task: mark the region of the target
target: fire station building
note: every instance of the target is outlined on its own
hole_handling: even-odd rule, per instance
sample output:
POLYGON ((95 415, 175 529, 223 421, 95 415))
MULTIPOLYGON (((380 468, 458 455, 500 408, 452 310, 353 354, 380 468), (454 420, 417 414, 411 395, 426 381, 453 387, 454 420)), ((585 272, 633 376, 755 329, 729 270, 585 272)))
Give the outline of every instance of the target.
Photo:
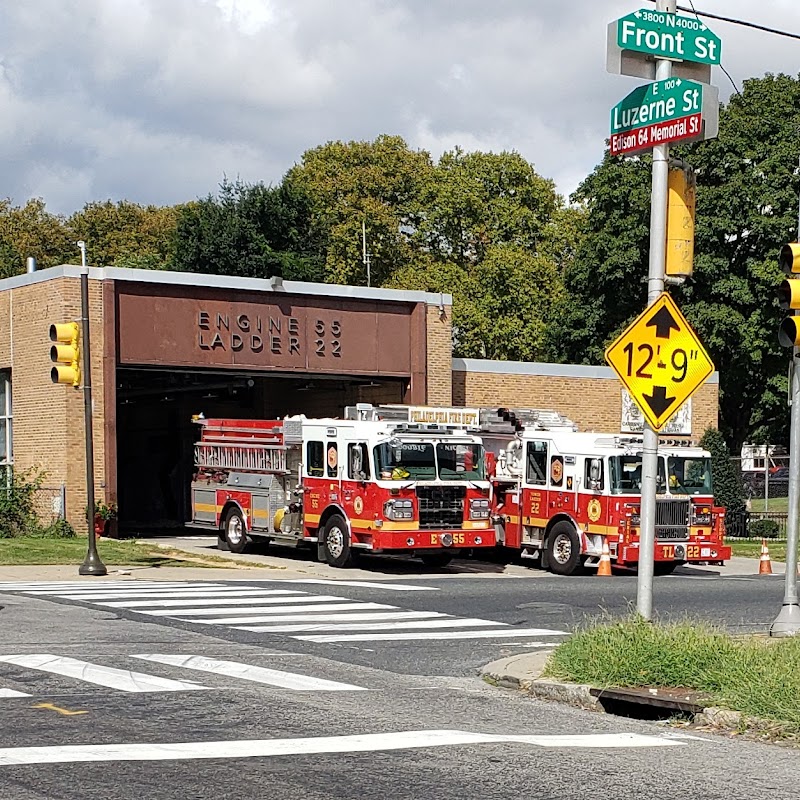
MULTIPOLYGON (((197 430, 190 417, 272 418, 299 413, 310 417, 341 416, 345 406, 363 402, 444 406, 546 408, 566 414, 581 430, 605 432, 635 431, 642 422, 610 368, 452 358, 451 296, 422 292, 157 271, 91 267, 89 271, 89 310, 92 369, 96 495, 119 504, 120 526, 133 532, 180 526, 190 516, 189 491, 197 430)), ((83 391, 51 382, 49 325, 80 320, 80 267, 65 265, 0 280, 0 463, 13 463, 18 470, 36 469, 45 473, 48 485, 66 485, 67 517, 77 529, 85 529, 85 452, 83 391)), ((717 425, 718 379, 716 373, 678 414, 673 434, 697 439, 707 427, 717 425)))

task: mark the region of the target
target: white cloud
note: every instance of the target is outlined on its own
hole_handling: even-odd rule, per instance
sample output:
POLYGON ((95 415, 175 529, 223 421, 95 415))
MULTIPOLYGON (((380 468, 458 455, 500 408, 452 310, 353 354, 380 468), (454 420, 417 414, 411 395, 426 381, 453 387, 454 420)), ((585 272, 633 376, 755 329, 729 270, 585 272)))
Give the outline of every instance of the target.
MULTIPOLYGON (((605 73, 606 23, 635 10, 637 4, 620 0, 493 0, 346 0, 90 0, 6 4, 0 36, 0 153, 4 165, 0 194, 22 204, 31 196, 43 196, 51 210, 70 213, 89 201, 109 198, 168 204, 213 192, 224 175, 276 183, 305 150, 332 139, 371 139, 382 133, 398 134, 436 156, 451 148, 518 151, 567 196, 602 158, 610 107, 635 87, 637 80, 605 73)), ((736 82, 770 72, 800 73, 799 42, 717 21, 707 22, 723 40, 723 61, 736 82)), ((800 3, 780 0, 755 6, 743 0, 702 0, 701 9, 800 32, 800 3)), ((727 78, 716 67, 712 78, 725 100, 732 90, 727 78)))

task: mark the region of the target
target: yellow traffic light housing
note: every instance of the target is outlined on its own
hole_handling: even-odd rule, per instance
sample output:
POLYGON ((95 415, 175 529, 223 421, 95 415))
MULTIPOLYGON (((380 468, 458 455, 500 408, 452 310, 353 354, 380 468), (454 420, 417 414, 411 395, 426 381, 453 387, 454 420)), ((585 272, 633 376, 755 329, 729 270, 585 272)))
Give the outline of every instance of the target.
POLYGON ((696 197, 696 182, 693 170, 682 162, 677 161, 671 164, 668 175, 667 233, 665 271, 667 276, 684 278, 693 275, 694 238, 696 197))
MULTIPOLYGON (((781 284, 778 290, 779 307, 783 310, 794 312, 800 309, 800 278, 787 278, 781 284)), ((783 319, 780 325, 778 337, 782 347, 800 347, 800 318, 793 314, 783 319)), ((800 243, 785 244, 781 249, 779 257, 779 265, 784 272, 789 275, 800 274, 800 243)))
POLYGON ((67 384, 76 387, 80 386, 81 377, 80 366, 79 327, 76 322, 50 324, 49 332, 50 340, 56 343, 51 346, 50 353, 51 361, 56 364, 51 369, 51 381, 56 384, 67 384))

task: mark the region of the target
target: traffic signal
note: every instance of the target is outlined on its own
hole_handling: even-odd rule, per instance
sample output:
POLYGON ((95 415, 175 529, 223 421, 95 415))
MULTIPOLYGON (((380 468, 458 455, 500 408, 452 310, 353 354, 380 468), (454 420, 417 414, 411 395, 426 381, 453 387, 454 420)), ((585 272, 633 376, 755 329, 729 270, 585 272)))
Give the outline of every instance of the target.
POLYGON ((667 276, 684 278, 692 275, 693 271, 694 236, 696 185, 694 171, 682 162, 676 161, 670 164, 668 175, 667 233, 665 271, 667 276))
MULTIPOLYGON (((796 277, 784 279, 777 291, 780 309, 795 312, 800 308, 800 278, 796 277)), ((779 257, 779 264, 785 274, 795 276, 800 275, 800 243, 785 244, 781 249, 779 257)), ((780 344, 785 347, 791 347, 800 346, 800 324, 798 324, 798 317, 793 313, 781 321, 778 338, 780 344)))
POLYGON ((51 361, 56 364, 51 369, 51 379, 54 384, 70 384, 75 387, 79 387, 81 378, 80 366, 79 325, 75 322, 51 324, 49 330, 50 340, 56 344, 51 345, 50 353, 51 361))

